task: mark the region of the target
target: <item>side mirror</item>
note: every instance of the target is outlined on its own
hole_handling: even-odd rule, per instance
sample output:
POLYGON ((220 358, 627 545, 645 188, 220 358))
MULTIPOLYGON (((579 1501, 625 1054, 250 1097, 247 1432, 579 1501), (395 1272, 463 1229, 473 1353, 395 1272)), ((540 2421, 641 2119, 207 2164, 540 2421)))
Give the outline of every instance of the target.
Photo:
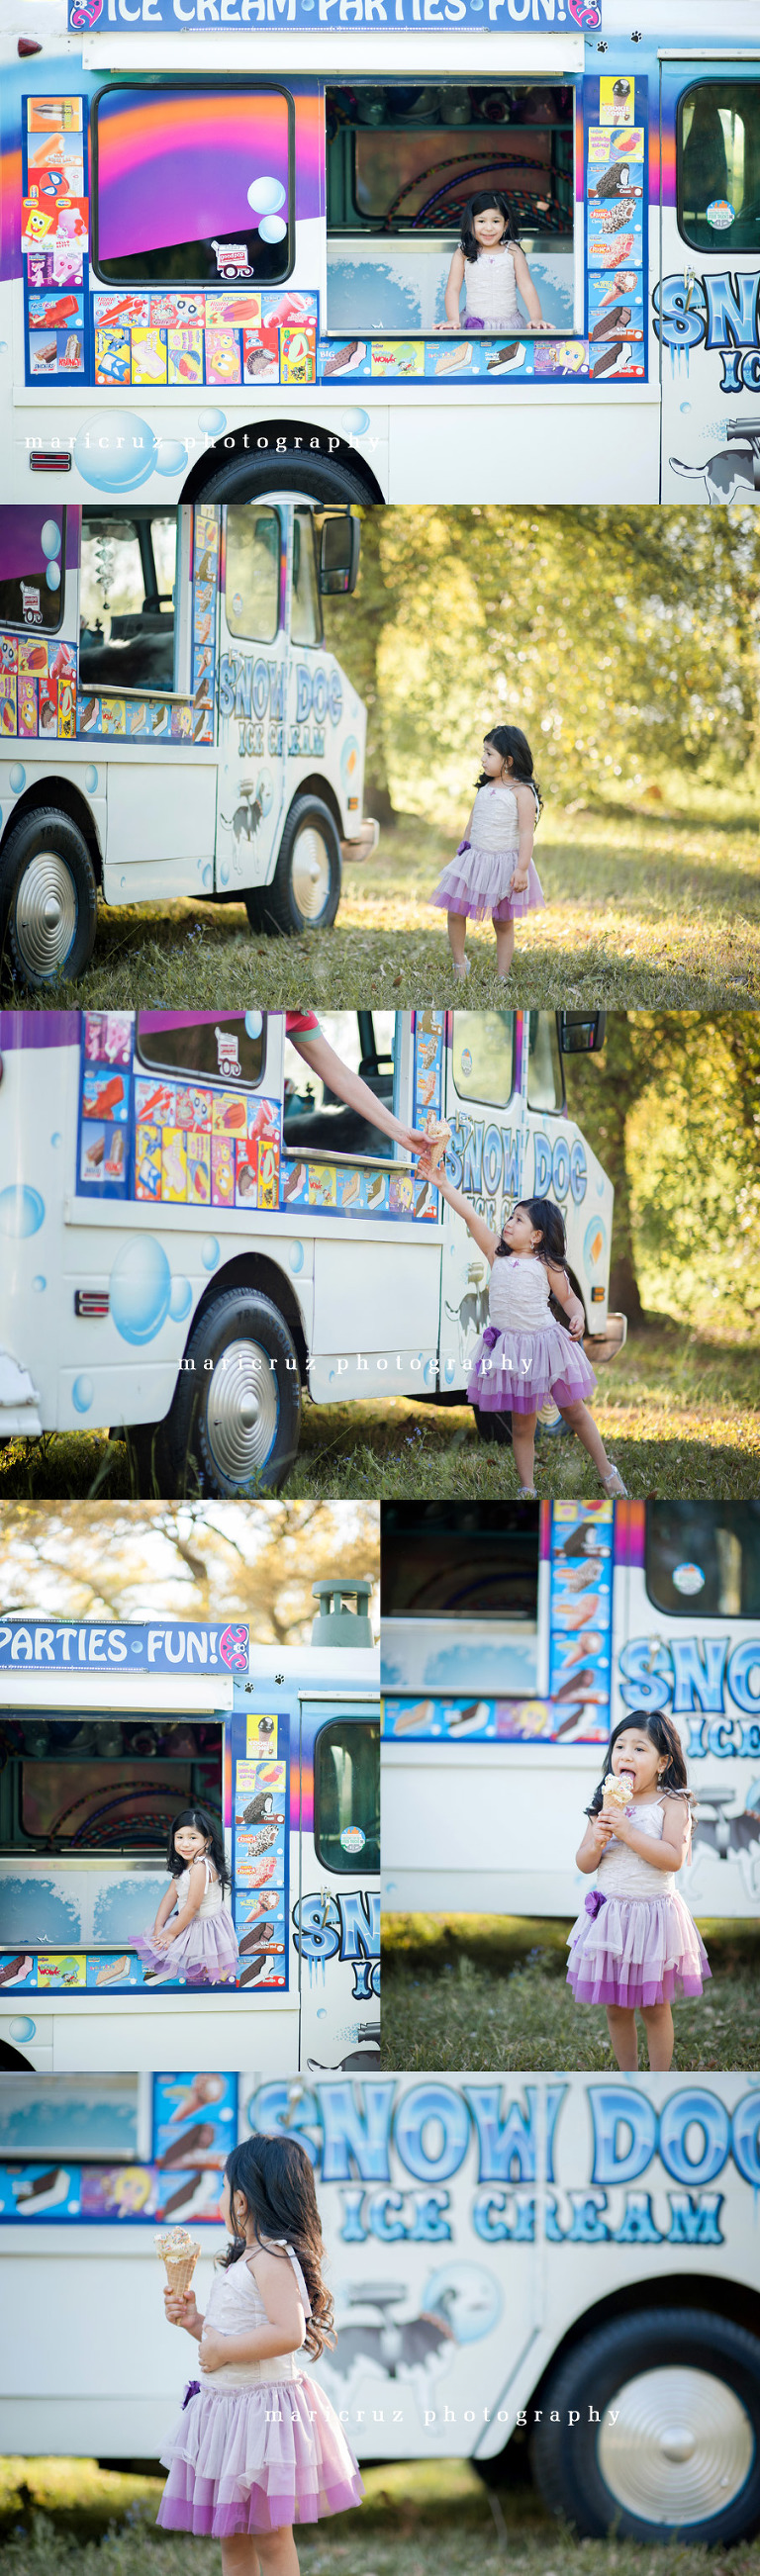
POLYGON ((606 1030, 606 1011, 589 1012, 562 1010, 557 1013, 557 1018, 560 1054, 567 1055, 600 1051, 604 1045, 606 1030))
POLYGON ((347 510, 335 515, 326 516, 321 528, 319 585, 321 595, 326 596, 351 594, 355 590, 359 567, 361 536, 360 522, 347 510))

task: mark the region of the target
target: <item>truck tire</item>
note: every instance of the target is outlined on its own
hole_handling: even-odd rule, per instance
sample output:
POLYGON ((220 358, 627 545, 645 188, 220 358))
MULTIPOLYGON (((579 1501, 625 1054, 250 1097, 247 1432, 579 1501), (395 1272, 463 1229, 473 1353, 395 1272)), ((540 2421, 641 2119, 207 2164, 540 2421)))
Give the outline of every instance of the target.
POLYGON ((485 1444, 512 1446, 512 1428, 511 1413, 507 1411, 494 1413, 473 1404, 472 1408, 478 1436, 485 1444))
MULTIPOLYGON (((168 1496, 197 1491, 219 1498, 237 1498, 280 1489, 297 1455, 301 1416, 300 1376, 296 1349, 287 1323, 272 1299, 254 1288, 236 1287, 220 1291, 205 1307, 190 1336, 171 1408, 153 1443, 154 1473, 159 1492, 168 1496)), ((145 1456, 148 1435, 143 1428, 140 1445, 145 1456)))
POLYGON ((53 808, 35 808, 22 815, 9 834, 0 857, 0 952, 21 983, 36 990, 49 986, 62 976, 72 981, 82 975, 92 954, 96 930, 97 888, 91 856, 81 830, 66 812, 53 808))
POLYGON ((195 497, 209 503, 236 502, 258 499, 273 491, 298 493, 319 503, 360 503, 366 506, 369 498, 366 481, 338 460, 294 452, 277 455, 271 450, 257 456, 244 453, 231 457, 212 471, 195 497))
POLYGON ((316 797, 304 796, 297 798, 287 818, 281 839, 274 878, 269 886, 255 889, 246 902, 251 926, 270 935, 298 935, 332 927, 338 911, 342 878, 340 841, 337 827, 329 807, 316 797))
POLYGON ((541 2389, 542 2419, 532 2432, 530 2450, 533 2479, 548 2507, 584 2537, 601 2538, 610 2534, 654 2544, 676 2540, 705 2547, 749 2540, 760 2526, 760 2340, 716 2313, 652 2306, 601 2326, 571 2347, 541 2389), (618 2412, 614 2428, 605 2421, 608 2411, 618 2412), (570 2410, 580 2418, 569 2428, 570 2410))

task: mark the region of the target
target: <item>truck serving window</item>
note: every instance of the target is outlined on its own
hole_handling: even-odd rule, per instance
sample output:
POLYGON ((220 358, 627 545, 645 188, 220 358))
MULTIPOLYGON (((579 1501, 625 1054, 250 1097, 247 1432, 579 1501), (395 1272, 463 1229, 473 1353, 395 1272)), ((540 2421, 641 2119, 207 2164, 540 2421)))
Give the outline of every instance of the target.
POLYGON ((263 642, 272 642, 278 633, 279 623, 281 528, 279 512, 273 507, 250 504, 243 507, 228 507, 226 515, 225 612, 228 629, 232 636, 263 642))
POLYGON ((104 507, 83 512, 81 540, 80 615, 80 680, 85 687, 171 693, 175 687, 175 654, 178 510, 148 509, 116 514, 104 507))
POLYGON ((222 1084, 226 1088, 258 1088, 264 1072, 266 1023, 264 1014, 252 1012, 202 1020, 193 1014, 138 1013, 136 1059, 147 1070, 174 1076, 183 1074, 222 1084))
POLYGON ((728 263, 735 251, 757 251, 760 247, 760 78, 698 80, 683 93, 677 109, 677 210, 680 234, 692 247, 720 253, 728 263))
POLYGON ((654 1502, 647 1505, 645 1577, 648 1596, 658 1610, 698 1622, 706 1617, 760 1617, 760 1502, 712 1504, 688 1501, 654 1502))
MULTIPOLYGON (((56 633, 61 625, 65 601, 66 513, 61 509, 0 506, 0 626, 19 628, 31 637, 56 633)), ((57 731, 57 714, 51 708, 51 731, 57 731)), ((40 732, 45 730, 40 710, 40 732)))
POLYGON ((535 1626, 537 1615, 539 1559, 539 1505, 420 1503, 388 1502, 383 1505, 381 1520, 381 1616, 386 1618, 521 1620, 535 1626))
POLYGON ((320 1732, 315 1747, 314 1798, 314 1840, 317 1859, 333 1873, 360 1875, 380 1870, 380 1721, 351 1721, 332 1723, 320 1732))
MULTIPOLYGON (((175 81, 144 85, 118 81, 100 92, 92 105, 94 227, 93 259, 96 272, 106 283, 193 287, 214 284, 279 283, 289 275, 293 260, 292 171, 293 104, 285 90, 248 83, 175 81)), ((145 382, 156 381, 155 369, 163 360, 171 316, 163 324, 152 312, 144 328, 145 382)), ((142 343, 140 326, 132 336, 139 367, 142 343)), ((211 353, 219 362, 217 381, 223 381, 223 349, 211 353)))
POLYGON ((220 1809, 222 1776, 221 1727, 213 1722, 127 1720, 108 1715, 104 1719, 4 1716, 0 1720, 0 1847, 3 1852, 71 1856, 165 1852, 171 1818, 186 1801, 220 1809))
POLYGON ((455 1012, 453 1018, 452 1065, 455 1087, 460 1098, 480 1104, 505 1107, 511 1098, 513 1089, 514 1014, 506 1012, 455 1012))
MULTIPOLYGON (((446 321, 444 299, 451 257, 458 244, 463 208, 474 193, 494 187, 507 197, 513 227, 525 250, 547 322, 562 333, 573 329, 574 92, 566 83, 447 82, 328 85, 326 92, 328 269, 327 325, 329 333, 430 333, 446 321)), ((526 309, 520 307, 519 333, 532 330, 526 309)), ((448 352, 441 348, 441 372, 448 352)))
MULTIPOLYGON (((290 1042, 285 1045, 284 1143, 287 1150, 370 1160, 397 1160, 395 1142, 344 1102, 311 1069, 290 1042)), ((358 1073, 385 1106, 393 1108, 395 1020, 393 1013, 348 1012, 321 1015, 320 1027, 343 1065, 358 1073)))

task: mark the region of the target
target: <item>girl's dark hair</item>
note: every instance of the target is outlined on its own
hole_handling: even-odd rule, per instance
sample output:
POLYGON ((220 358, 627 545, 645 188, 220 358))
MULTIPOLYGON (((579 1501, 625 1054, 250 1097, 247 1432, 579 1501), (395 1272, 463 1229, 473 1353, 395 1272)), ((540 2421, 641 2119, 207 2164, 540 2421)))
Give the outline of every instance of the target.
MULTIPOLYGON (((512 773, 517 783, 531 785, 535 795, 538 815, 542 812, 543 800, 538 783, 534 775, 532 754, 526 737, 520 727, 498 724, 486 732, 483 739, 500 753, 503 761, 510 759, 512 764, 512 773)), ((478 777, 477 786, 481 787, 493 784, 483 769, 478 777)))
MULTIPOLYGON (((527 1214, 533 1227, 540 1230, 542 1238, 536 1257, 545 1263, 561 1269, 569 1276, 566 1255, 566 1243, 564 1222, 559 1207, 552 1201, 539 1197, 516 1202, 515 1214, 520 1208, 527 1214)), ((509 1247, 504 1241, 502 1235, 497 1246, 496 1257, 509 1257, 509 1247)))
POLYGON ((216 1868, 222 1889, 229 1882, 229 1871, 226 1858, 222 1831, 219 1819, 200 1807, 189 1807, 173 1818, 168 1837, 167 1862, 170 1874, 178 1879, 188 1865, 176 1851, 175 1838, 179 1829, 190 1828, 202 1833, 208 1844, 209 1857, 216 1868))
MULTIPOLYGON (((305 2346, 311 2357, 318 2358, 325 2344, 333 2342, 333 2302, 322 2281, 323 2240, 311 2162, 303 2146, 296 2139, 257 2134, 233 2148, 225 2163, 225 2176, 231 2193, 233 2231, 235 2194, 243 2195, 257 2244, 271 2244, 284 2237, 298 2258, 305 2279, 312 2316, 306 2320, 305 2346)), ((245 2256, 248 2249, 245 2238, 234 2232, 232 2243, 219 2259, 225 2270, 245 2256)))
POLYGON ((492 208, 496 209, 504 219, 504 237, 515 244, 519 244, 519 234, 512 217, 507 198, 501 191, 487 189, 473 195, 466 203, 461 218, 460 247, 467 262, 474 262, 478 256, 478 245, 474 230, 474 218, 492 208))
POLYGON ((660 1789, 684 1796, 691 1812, 693 1802, 688 1791, 686 1765, 679 1733, 671 1720, 660 1711, 632 1710, 613 1729, 608 1743, 603 1777, 594 1793, 591 1803, 585 1812, 591 1817, 599 1813, 603 1804, 604 1778, 611 1768, 613 1748, 619 1736, 630 1727, 638 1727, 647 1734, 660 1755, 667 1757, 666 1767, 660 1778, 660 1789))

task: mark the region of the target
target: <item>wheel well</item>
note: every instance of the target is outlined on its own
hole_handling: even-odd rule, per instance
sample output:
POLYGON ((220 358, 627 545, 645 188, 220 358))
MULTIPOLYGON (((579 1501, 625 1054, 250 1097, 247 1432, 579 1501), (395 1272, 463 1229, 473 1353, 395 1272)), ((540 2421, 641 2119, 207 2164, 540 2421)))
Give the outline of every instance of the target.
POLYGON ((591 2331, 640 2310, 683 2308, 706 2311, 742 2326, 760 2339, 760 2294, 745 2283, 692 2272, 682 2275, 674 2270, 664 2277, 655 2274, 623 2287, 592 2305, 575 2321, 555 2348, 529 2401, 531 2407, 538 2400, 550 2377, 569 2351, 591 2331))
POLYGON ((298 458, 307 450, 312 464, 315 457, 346 466, 364 487, 367 503, 383 505, 384 495, 371 468, 353 446, 331 429, 292 416, 282 419, 261 419, 240 425, 209 445, 192 466, 184 484, 181 496, 183 502, 192 502, 202 497, 210 479, 224 461, 242 453, 250 453, 253 458, 269 449, 272 455, 273 475, 276 481, 277 457, 298 458))
POLYGON ((287 813, 293 811, 293 806, 305 796, 316 796, 331 812, 341 841, 344 836, 344 827, 337 798, 332 787, 328 781, 319 775, 314 775, 300 781, 287 813))
POLYGON ((102 855, 92 812, 80 791, 64 776, 46 774, 44 779, 28 788, 15 800, 0 838, 0 848, 4 845, 10 833, 21 818, 36 809, 48 809, 55 804, 79 827, 86 841, 99 885, 102 885, 102 855))
POLYGON ((205 1289, 193 1316, 191 1334, 221 1288, 226 1290, 238 1286, 257 1289, 272 1299, 291 1331, 298 1359, 301 1384, 306 1385, 308 1373, 307 1347, 302 1315, 291 1283, 276 1261, 262 1254, 247 1252, 230 1260, 214 1276, 205 1289))

